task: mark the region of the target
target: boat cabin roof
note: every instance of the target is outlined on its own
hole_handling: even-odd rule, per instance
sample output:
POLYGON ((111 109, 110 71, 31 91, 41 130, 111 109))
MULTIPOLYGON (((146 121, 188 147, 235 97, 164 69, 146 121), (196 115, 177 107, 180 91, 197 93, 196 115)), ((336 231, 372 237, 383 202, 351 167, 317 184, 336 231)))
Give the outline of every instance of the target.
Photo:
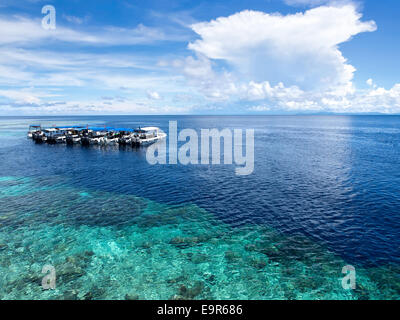
POLYGON ((58 126, 53 128, 64 129, 75 129, 82 128, 82 129, 86 127, 80 126, 58 126))
MULTIPOLYGON (((157 127, 146 127, 134 129, 130 128, 121 128, 103 127, 99 127, 77 126, 53 126, 55 127, 45 128, 44 131, 47 132, 53 132, 70 130, 74 130, 78 131, 87 130, 97 132, 103 132, 107 131, 116 132, 125 132, 146 133, 161 130, 157 127)), ((39 125, 30 125, 30 128, 41 128, 41 126, 39 125)))
POLYGON ((157 127, 146 127, 142 128, 138 127, 140 128, 134 130, 135 133, 144 133, 155 132, 153 131, 158 132, 160 129, 157 127))
POLYGON ((114 131, 123 132, 134 132, 134 130, 130 128, 115 128, 114 131))
POLYGON ((140 129, 147 132, 150 131, 156 131, 161 130, 157 127, 145 127, 143 128, 140 129))
POLYGON ((108 127, 90 127, 87 129, 94 131, 110 131, 114 128, 108 127))

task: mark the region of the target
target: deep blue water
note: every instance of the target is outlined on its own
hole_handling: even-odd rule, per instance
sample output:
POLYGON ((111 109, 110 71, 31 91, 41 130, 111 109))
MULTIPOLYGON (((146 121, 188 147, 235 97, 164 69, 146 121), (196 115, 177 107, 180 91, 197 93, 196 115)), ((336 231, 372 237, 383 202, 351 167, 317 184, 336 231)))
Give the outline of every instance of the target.
MULTIPOLYGON (((68 198, 56 203, 59 193, 51 193, 60 185, 87 193, 94 192, 102 195, 103 207, 107 207, 107 194, 117 197, 109 205, 121 214, 108 219, 106 215, 95 216, 87 213, 91 207, 80 202, 68 207, 68 221, 75 229, 83 226, 124 230, 139 223, 125 212, 124 197, 139 197, 163 206, 175 208, 191 205, 212 215, 214 224, 222 224, 231 232, 269 228, 283 237, 304 237, 347 263, 366 270, 391 267, 391 280, 399 289, 400 238, 400 117, 396 116, 101 116, 95 117, 14 117, 0 118, 0 177, 15 177, 36 181, 15 191, 5 191, 3 213, 12 211, 31 212, 35 201, 39 212, 43 209, 40 204, 54 197, 54 213, 45 215, 39 223, 51 223, 63 209, 68 198), (255 165, 253 175, 237 176, 233 165, 149 165, 146 159, 146 149, 90 148, 43 145, 37 145, 26 139, 27 124, 38 123, 45 125, 94 124, 117 127, 158 126, 168 133, 169 120, 178 120, 178 130, 189 128, 199 130, 203 128, 255 129, 255 165), (29 197, 23 192, 37 192, 37 186, 45 188, 39 193, 46 198, 39 203, 37 193, 29 197)), ((6 227, 17 228, 16 220, 10 219, 6 227)), ((24 231, 35 228, 35 219, 24 231)), ((220 293, 211 297, 230 297, 220 293)), ((14 187, 15 182, 7 183, 7 188, 14 187)), ((258 297, 250 294, 244 298, 258 297)))

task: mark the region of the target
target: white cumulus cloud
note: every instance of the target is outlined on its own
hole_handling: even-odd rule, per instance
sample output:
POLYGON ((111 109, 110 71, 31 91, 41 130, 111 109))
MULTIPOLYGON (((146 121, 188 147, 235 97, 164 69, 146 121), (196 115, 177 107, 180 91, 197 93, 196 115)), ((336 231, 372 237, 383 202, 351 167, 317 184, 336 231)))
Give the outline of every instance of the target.
POLYGON ((221 17, 213 21, 194 24, 192 28, 201 38, 189 44, 189 48, 198 54, 203 55, 209 59, 225 61, 247 79, 258 82, 267 81, 275 84, 281 82, 288 86, 296 85, 303 89, 328 88, 340 86, 347 86, 352 79, 355 68, 347 63, 338 46, 360 33, 377 30, 374 21, 363 22, 354 5, 349 4, 341 6, 324 6, 312 9, 302 13, 286 15, 274 14, 248 10, 226 17, 221 17))
MULTIPOLYGON (((400 112, 400 84, 396 84, 390 89, 381 88, 371 79, 367 79, 368 89, 357 89, 352 80, 356 70, 346 59, 340 49, 341 44, 364 32, 372 32, 378 29, 374 21, 363 21, 354 3, 338 1, 295 14, 285 15, 246 10, 227 17, 221 17, 211 21, 198 23, 191 26, 200 38, 190 43, 188 47, 195 55, 179 62, 181 70, 192 85, 196 85, 207 98, 217 100, 220 96, 227 100, 251 103, 247 110, 254 112, 279 111, 295 111, 360 113, 365 112, 396 113, 400 112)), ((317 4, 321 1, 288 1, 292 3, 317 4)))

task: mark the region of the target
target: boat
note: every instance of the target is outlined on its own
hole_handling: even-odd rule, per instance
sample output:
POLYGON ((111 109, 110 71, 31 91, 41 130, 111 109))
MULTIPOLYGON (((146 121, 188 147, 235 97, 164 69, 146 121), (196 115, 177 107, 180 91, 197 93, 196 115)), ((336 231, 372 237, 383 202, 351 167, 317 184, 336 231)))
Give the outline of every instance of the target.
POLYGON ((118 144, 122 146, 130 145, 133 137, 134 137, 134 130, 129 128, 119 128, 121 129, 116 129, 120 131, 120 135, 118 139, 118 144))
POLYGON ((54 127, 42 129, 42 126, 32 125, 29 128, 28 137, 31 137, 35 142, 40 143, 46 142, 50 144, 58 144, 65 143, 69 145, 80 144, 84 146, 93 145, 117 145, 146 146, 152 144, 163 139, 167 136, 159 127, 140 127, 134 130, 129 128, 91 127, 74 126, 64 127, 54 127))
POLYGON ((47 142, 49 144, 58 144, 65 143, 66 141, 66 135, 71 128, 67 128, 56 127, 52 128, 51 128, 44 130, 45 134, 47 137, 46 143, 47 142))
POLYGON ((32 137, 35 142, 38 143, 42 143, 46 142, 50 144, 52 144, 61 143, 65 137, 61 131, 57 128, 46 128, 46 129, 33 133, 32 137))
POLYGON ((42 130, 40 125, 30 125, 29 128, 27 136, 29 139, 33 139, 34 134, 36 134, 40 132, 42 130))
POLYGON ((37 143, 43 143, 47 141, 47 137, 44 131, 37 131, 39 132, 34 132, 32 135, 32 139, 37 143))
POLYGON ((85 146, 92 145, 97 145, 101 144, 101 141, 103 141, 103 137, 107 135, 107 128, 89 128, 85 130, 84 129, 81 139, 81 144, 85 146))
POLYGON ((84 127, 80 126, 72 126, 74 127, 67 128, 65 141, 67 145, 79 144, 81 141, 81 134, 84 129, 84 127))
POLYGON ((89 145, 100 145, 104 139, 105 134, 97 133, 95 134, 97 135, 95 135, 90 138, 89 139, 89 145))
POLYGON ((80 141, 81 145, 86 146, 90 145, 89 144, 90 135, 92 131, 88 129, 84 129, 86 130, 82 130, 80 134, 80 139, 81 137, 80 141))
POLYGON ((79 144, 81 141, 80 131, 76 130, 71 130, 71 131, 67 133, 66 138, 66 142, 68 145, 79 144))
POLYGON ((107 132, 107 134, 101 138, 100 139, 99 144, 102 145, 117 145, 120 137, 120 132, 114 129, 111 131, 107 132))
POLYGON ((159 141, 163 139, 167 136, 160 128, 156 127, 148 127, 140 128, 134 130, 134 137, 132 138, 131 145, 134 146, 147 146, 159 141))

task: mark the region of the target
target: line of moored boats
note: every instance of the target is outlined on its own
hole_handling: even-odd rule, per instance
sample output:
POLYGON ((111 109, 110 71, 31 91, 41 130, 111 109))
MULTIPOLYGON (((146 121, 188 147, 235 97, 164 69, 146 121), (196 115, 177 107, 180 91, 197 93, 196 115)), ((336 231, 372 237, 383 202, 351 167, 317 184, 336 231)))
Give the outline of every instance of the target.
POLYGON ((167 136, 164 132, 157 127, 146 127, 134 129, 126 128, 97 127, 81 126, 70 126, 43 128, 39 125, 30 125, 28 133, 28 137, 38 143, 60 144, 65 143, 70 145, 79 144, 88 146, 89 145, 117 145, 144 146, 149 145, 163 139, 167 136))

